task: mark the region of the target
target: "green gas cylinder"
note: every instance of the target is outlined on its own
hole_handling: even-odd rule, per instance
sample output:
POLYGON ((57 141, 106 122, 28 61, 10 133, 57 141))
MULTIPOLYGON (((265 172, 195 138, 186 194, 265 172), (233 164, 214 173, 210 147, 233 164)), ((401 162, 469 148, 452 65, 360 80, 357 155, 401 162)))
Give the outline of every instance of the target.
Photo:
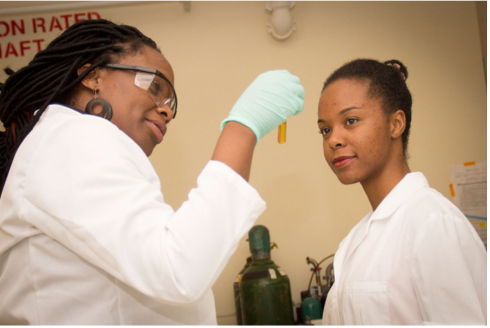
POLYGON ((302 322, 304 323, 311 322, 311 320, 315 320, 323 318, 322 317, 321 304, 319 300, 317 298, 313 297, 308 297, 303 300, 301 305, 302 309, 302 322))
POLYGON ((252 261, 252 257, 251 256, 247 258, 247 262, 243 269, 240 271, 233 285, 235 302, 237 325, 243 325, 242 315, 241 310, 241 305, 239 287, 239 283, 241 280, 245 271, 250 265, 252 261))
POLYGON ((285 272, 270 259, 271 244, 268 229, 264 226, 259 225, 253 227, 249 232, 249 244, 252 255, 252 261, 249 267, 245 271, 239 283, 240 298, 242 319, 244 325, 294 325, 294 319, 292 299, 289 279, 285 272))

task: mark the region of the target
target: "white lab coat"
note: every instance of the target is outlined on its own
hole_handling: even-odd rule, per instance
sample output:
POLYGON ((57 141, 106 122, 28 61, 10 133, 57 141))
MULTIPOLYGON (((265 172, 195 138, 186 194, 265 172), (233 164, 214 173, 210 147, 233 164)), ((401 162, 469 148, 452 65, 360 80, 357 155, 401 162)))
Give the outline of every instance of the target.
POLYGON ((328 295, 324 310, 323 323, 335 325, 396 325, 449 324, 453 325, 486 324, 487 296, 486 268, 487 264, 485 247, 467 218, 448 200, 437 191, 430 188, 426 179, 421 172, 407 174, 382 202, 375 211, 370 213, 359 222, 341 243, 334 259, 335 282, 328 295))
POLYGON ((101 118, 84 114, 60 105, 51 105, 16 153, 0 202, 0 324, 125 324, 216 324, 216 312, 211 288, 240 242, 265 208, 265 203, 250 185, 224 163, 213 161, 209 162, 198 178, 197 187, 189 193, 189 198, 176 212, 164 202, 158 177, 148 159, 140 147, 113 124, 101 118))

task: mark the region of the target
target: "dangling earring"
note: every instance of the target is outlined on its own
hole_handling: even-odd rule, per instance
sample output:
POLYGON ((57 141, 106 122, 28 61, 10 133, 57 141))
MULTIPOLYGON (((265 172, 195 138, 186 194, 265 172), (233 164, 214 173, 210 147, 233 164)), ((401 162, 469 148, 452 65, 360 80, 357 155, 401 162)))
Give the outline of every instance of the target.
POLYGON ((99 116, 106 119, 110 121, 112 117, 113 113, 112 108, 109 102, 106 100, 102 98, 98 98, 97 95, 97 90, 95 87, 94 92, 94 99, 93 99, 89 102, 87 104, 85 108, 85 112, 90 114, 99 116), (102 109, 99 114, 94 113, 93 108, 96 104, 101 105, 102 109))

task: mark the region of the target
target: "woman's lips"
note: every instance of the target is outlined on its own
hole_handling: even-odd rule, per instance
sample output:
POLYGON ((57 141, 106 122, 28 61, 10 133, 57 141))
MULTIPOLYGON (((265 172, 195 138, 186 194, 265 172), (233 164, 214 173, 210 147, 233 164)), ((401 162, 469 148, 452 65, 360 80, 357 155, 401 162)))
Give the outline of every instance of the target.
POLYGON ((333 161, 333 165, 337 168, 339 168, 345 166, 351 162, 355 157, 342 156, 335 158, 333 161))
POLYGON ((165 124, 157 121, 151 120, 147 120, 148 123, 150 127, 156 136, 158 140, 158 143, 162 142, 164 136, 166 132, 166 128, 165 124))

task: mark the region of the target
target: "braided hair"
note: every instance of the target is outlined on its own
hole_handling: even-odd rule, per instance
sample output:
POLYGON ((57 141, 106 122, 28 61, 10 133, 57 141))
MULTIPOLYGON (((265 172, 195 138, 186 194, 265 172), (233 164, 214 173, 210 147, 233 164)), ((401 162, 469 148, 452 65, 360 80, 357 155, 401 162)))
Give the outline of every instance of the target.
POLYGON ((4 70, 9 76, 4 84, 0 83, 0 118, 6 130, 0 133, 0 196, 15 154, 21 143, 35 125, 49 104, 58 103, 69 106, 79 86, 80 82, 94 69, 116 61, 120 57, 136 53, 145 45, 159 51, 154 41, 144 35, 137 29, 131 26, 123 25, 118 25, 107 20, 100 19, 82 21, 71 26, 49 44, 45 50, 38 52, 29 64, 16 72, 8 68, 4 70), (92 65, 78 76, 77 69, 88 63, 92 65))
POLYGON ((405 81, 408 77, 408 72, 405 66, 399 60, 390 60, 383 63, 370 59, 357 59, 344 65, 331 74, 325 82, 322 91, 323 92, 327 86, 339 79, 351 79, 363 81, 369 81, 370 85, 369 89, 368 96, 381 100, 382 106, 386 113, 392 113, 398 110, 402 110, 406 118, 406 126, 402 136, 403 152, 406 159, 407 157, 408 139, 411 123, 412 113, 411 109, 412 105, 412 98, 405 81))

